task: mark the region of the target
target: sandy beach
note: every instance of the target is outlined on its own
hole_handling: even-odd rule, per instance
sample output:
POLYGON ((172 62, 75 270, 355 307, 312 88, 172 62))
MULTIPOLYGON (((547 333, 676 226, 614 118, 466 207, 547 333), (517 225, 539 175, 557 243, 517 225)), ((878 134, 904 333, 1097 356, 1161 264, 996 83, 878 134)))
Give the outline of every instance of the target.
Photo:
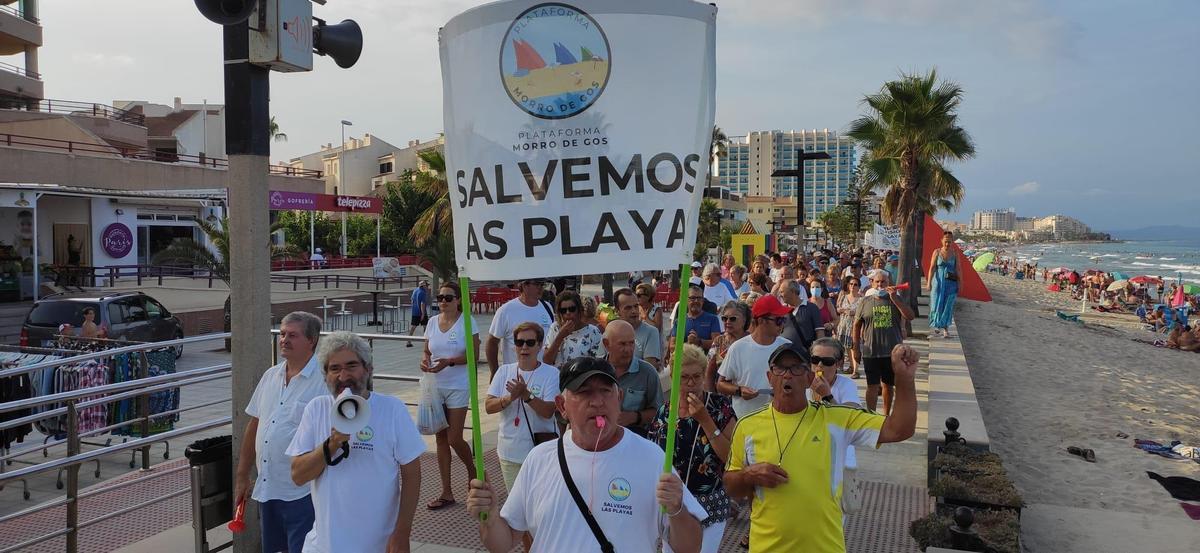
MULTIPOLYGON (((1049 293, 1041 281, 1018 281, 987 273, 983 277, 994 298, 994 303, 958 302, 956 320, 993 448, 1002 458, 1027 503, 1103 512, 1091 523, 1102 527, 1104 516, 1138 515, 1128 520, 1148 531, 1144 520, 1158 521, 1192 536, 1189 544, 1147 545, 1146 551, 1175 551, 1174 547, 1194 548, 1200 536, 1200 522, 1188 520, 1178 502, 1146 475, 1146 471, 1200 479, 1200 463, 1167 459, 1132 447, 1135 438, 1200 445, 1200 354, 1186 353, 1135 342, 1134 338, 1152 338, 1153 334, 1139 329, 1135 317, 1089 311, 1081 325, 1058 319, 1055 309, 1079 313, 1080 305, 1066 294, 1049 293), (1065 452, 1072 445, 1096 450, 1096 463, 1088 463, 1065 452)), ((1063 543, 1076 543, 1090 534, 1123 533, 1113 528, 1074 528, 1062 526, 1063 543)), ((1122 551, 1115 544, 1114 548, 1084 549, 1122 551)))

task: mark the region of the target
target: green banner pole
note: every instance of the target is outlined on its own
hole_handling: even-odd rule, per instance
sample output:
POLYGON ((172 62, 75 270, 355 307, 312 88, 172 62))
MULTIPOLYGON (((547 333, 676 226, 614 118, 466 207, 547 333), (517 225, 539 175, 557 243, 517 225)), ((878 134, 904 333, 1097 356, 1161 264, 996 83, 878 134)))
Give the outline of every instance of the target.
POLYGON ((684 333, 686 326, 687 303, 688 291, 684 284, 685 274, 689 273, 689 265, 681 263, 679 275, 679 298, 678 309, 676 314, 674 354, 672 356, 672 383, 670 395, 670 405, 663 471, 664 473, 672 471, 679 414, 682 350, 684 342, 684 333))
MULTIPOLYGON (((469 380, 470 406, 472 425, 472 441, 475 467, 478 479, 486 482, 483 458, 483 453, 478 386, 478 365, 474 342, 474 332, 472 322, 472 305, 470 297, 468 280, 467 276, 460 276, 459 280, 460 296, 460 303, 463 307, 463 319, 466 348, 466 355, 469 372, 469 380)), ((487 512, 480 513, 481 520, 487 521, 487 512)))

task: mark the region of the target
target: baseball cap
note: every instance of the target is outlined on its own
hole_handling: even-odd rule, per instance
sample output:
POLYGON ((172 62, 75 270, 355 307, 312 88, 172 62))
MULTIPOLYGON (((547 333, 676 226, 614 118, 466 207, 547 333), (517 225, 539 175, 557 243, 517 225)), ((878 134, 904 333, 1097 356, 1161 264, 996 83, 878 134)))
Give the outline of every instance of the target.
POLYGON ((618 383, 614 370, 607 360, 597 358, 585 357, 579 357, 570 360, 560 369, 559 382, 560 390, 576 391, 588 380, 594 376, 605 376, 614 384, 618 383))
POLYGON ((702 278, 693 276, 694 277, 689 277, 689 286, 698 286, 703 287, 704 285, 702 278))
POLYGON ((809 362, 809 356, 803 350, 793 346, 793 344, 782 344, 773 351, 769 357, 769 364, 775 364, 781 357, 788 355, 793 355, 802 362, 807 363, 809 362))
POLYGON ((691 267, 697 269, 702 268, 703 265, 698 261, 694 261, 691 263, 691 267))
POLYGON ((772 294, 768 294, 759 298, 754 304, 752 310, 752 316, 756 318, 770 315, 779 317, 788 315, 791 311, 790 308, 782 304, 776 296, 772 294))

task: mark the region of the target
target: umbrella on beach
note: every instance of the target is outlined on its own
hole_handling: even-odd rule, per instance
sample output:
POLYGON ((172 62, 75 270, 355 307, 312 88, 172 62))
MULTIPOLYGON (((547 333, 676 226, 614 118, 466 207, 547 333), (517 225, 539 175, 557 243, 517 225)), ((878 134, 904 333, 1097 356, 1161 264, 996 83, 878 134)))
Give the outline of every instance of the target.
POLYGON ((1152 276, 1144 275, 1140 275, 1128 280, 1133 283, 1138 284, 1147 284, 1151 283, 1156 284, 1161 284, 1162 280, 1156 277, 1152 276))
POLYGON ((976 258, 972 264, 972 267, 977 271, 984 271, 987 267, 995 258, 995 254, 991 252, 987 252, 976 258))
POLYGON ((1066 267, 1056 267, 1058 268, 1051 269, 1050 272, 1052 274, 1057 274, 1071 272, 1071 269, 1066 267))
POLYGON ((1129 276, 1124 273, 1114 271, 1110 273, 1113 278, 1117 280, 1129 280, 1129 276))
POLYGON ((1107 287, 1107 291, 1116 291, 1124 289, 1129 283, 1129 280, 1121 279, 1122 280, 1117 280, 1112 283, 1107 287))
POLYGON ((1196 284, 1185 284, 1181 286, 1182 291, 1186 294, 1200 294, 1200 286, 1194 285, 1196 284))

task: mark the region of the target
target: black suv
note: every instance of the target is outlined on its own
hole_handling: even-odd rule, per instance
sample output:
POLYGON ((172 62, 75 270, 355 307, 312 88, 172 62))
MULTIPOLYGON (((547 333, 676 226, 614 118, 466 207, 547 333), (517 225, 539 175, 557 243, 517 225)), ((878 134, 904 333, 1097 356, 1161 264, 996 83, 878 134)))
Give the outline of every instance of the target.
MULTIPOLYGON (((40 300, 34 304, 22 326, 19 345, 39 347, 52 346, 60 325, 68 323, 78 332, 84 321, 83 309, 90 307, 96 310, 98 316, 94 322, 107 329, 107 337, 114 339, 143 342, 154 342, 176 339, 184 336, 182 323, 154 298, 140 292, 131 292, 95 297, 52 297, 40 300)), ((182 355, 182 345, 175 348, 177 358, 182 355)))

